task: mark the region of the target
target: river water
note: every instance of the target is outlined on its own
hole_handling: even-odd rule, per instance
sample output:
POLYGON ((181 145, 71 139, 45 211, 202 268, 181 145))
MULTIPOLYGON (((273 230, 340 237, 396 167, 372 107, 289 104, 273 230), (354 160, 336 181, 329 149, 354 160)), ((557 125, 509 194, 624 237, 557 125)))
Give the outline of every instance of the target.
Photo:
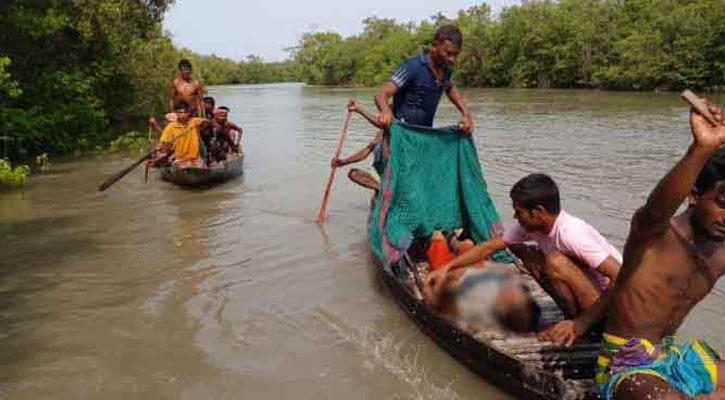
MULTIPOLYGON (((5 398, 108 399, 120 398, 219 399, 255 398, 293 399, 437 399, 510 398, 463 367, 418 331, 374 277, 366 243, 365 224, 370 193, 353 185, 340 173, 332 191, 329 218, 321 229, 314 222, 348 97, 352 95, 372 110, 372 90, 316 88, 293 84, 213 87, 210 93, 233 110, 230 118, 244 127, 245 176, 206 191, 181 190, 154 178, 144 185, 140 168, 102 194, 96 186, 135 159, 133 155, 89 158, 53 165, 52 174, 32 178, 26 192, 0 195, 0 396, 5 398)), ((512 220, 507 188, 528 172, 548 172, 559 182, 564 209, 591 222, 620 249, 625 239, 630 215, 689 144, 687 110, 674 94, 539 90, 464 90, 474 116, 476 143, 491 193, 506 223, 512 220)), ((684 324, 683 337, 701 336, 725 348, 725 286, 721 283, 684 324)), ((345 154, 366 145, 375 131, 358 118, 351 123, 345 154)), ((455 109, 444 99, 437 118, 438 126, 458 121, 455 109)))

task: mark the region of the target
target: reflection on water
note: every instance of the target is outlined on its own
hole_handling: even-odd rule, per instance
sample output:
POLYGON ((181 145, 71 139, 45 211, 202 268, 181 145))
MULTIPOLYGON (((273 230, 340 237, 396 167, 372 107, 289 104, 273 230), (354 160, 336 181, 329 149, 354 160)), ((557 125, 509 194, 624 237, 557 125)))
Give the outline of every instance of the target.
MULTIPOLYGON (((416 329, 374 278, 366 245, 365 224, 370 193, 347 182, 345 173, 338 173, 330 201, 330 218, 321 229, 314 222, 348 98, 353 96, 372 109, 373 90, 315 88, 294 85, 212 87, 218 103, 232 107, 231 119, 244 127, 245 176, 206 191, 180 190, 155 179, 144 185, 140 169, 102 194, 95 186, 135 157, 92 158, 59 165, 55 174, 34 178, 26 193, 2 194, 0 198, 2 260, 0 264, 0 395, 16 398, 291 398, 383 398, 426 399, 509 398, 458 364, 416 329)), ((689 141, 685 108, 675 94, 625 93, 543 90, 466 90, 476 124, 475 140, 492 195, 506 223, 511 221, 507 190, 519 177, 532 172, 549 172, 561 185, 564 208, 594 224, 620 248, 626 237, 629 218, 661 176, 684 151, 689 141)), ((719 347, 725 347, 722 283, 685 324, 683 336, 703 335, 719 347)), ((376 131, 357 117, 352 121, 344 152, 348 155, 367 144, 376 131)), ((437 118, 439 126, 457 122, 456 109, 444 101, 437 118)))

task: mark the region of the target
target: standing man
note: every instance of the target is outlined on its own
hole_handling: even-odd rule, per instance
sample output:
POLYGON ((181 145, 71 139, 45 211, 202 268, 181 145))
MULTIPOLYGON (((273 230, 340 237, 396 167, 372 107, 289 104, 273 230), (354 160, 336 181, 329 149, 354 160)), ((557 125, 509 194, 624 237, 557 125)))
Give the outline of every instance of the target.
POLYGON ((192 77, 192 64, 186 59, 181 59, 178 65, 179 74, 172 82, 169 94, 169 111, 171 114, 174 110, 174 102, 178 99, 183 100, 191 105, 192 116, 203 116, 199 114, 204 110, 202 103, 203 93, 203 87, 200 82, 192 77))
POLYGON ((469 110, 460 93, 451 80, 452 67, 461 50, 463 37, 459 29, 452 25, 446 25, 437 30, 429 49, 404 62, 384 85, 375 97, 375 102, 381 113, 379 117, 379 123, 387 129, 395 118, 409 124, 428 127, 432 127, 436 111, 441 95, 445 92, 450 101, 457 107, 463 117, 460 126, 461 131, 471 134, 474 129, 469 110), (392 96, 393 100, 393 110, 388 103, 392 96))
POLYGON ((607 322, 601 352, 597 362, 596 382, 604 399, 644 399, 725 398, 725 365, 716 352, 702 340, 679 344, 674 335, 689 313, 713 288, 717 280, 725 274, 725 149, 719 146, 725 143, 725 127, 722 110, 711 107, 711 111, 720 123, 714 126, 693 111, 690 118, 693 141, 685 155, 660 181, 643 206, 633 216, 625 249, 622 269, 613 292, 601 304, 575 320, 560 322, 551 339, 558 342, 570 343, 569 337, 576 336, 606 314, 607 322), (682 213, 674 215, 686 199, 688 207, 682 213))

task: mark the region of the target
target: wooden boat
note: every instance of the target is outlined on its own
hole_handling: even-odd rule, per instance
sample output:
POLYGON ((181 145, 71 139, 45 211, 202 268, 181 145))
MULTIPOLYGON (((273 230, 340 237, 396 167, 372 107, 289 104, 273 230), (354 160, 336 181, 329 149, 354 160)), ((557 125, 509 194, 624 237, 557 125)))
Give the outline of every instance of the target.
POLYGON ((223 182, 239 175, 243 173, 243 164, 244 156, 241 150, 239 153, 229 154, 227 160, 215 164, 210 167, 204 168, 194 167, 178 168, 171 163, 166 163, 161 170, 161 178, 178 186, 195 187, 203 187, 223 182))
MULTIPOLYGON (((422 299, 419 288, 427 273, 427 263, 413 257, 411 251, 387 271, 373 254, 377 273, 396 299, 416 324, 440 346, 483 378, 524 399, 599 399, 594 382, 594 372, 601 339, 595 335, 578 340, 572 347, 567 348, 541 342, 533 335, 526 336, 503 332, 495 328, 469 328, 454 318, 434 311, 422 299)), ((524 280, 542 311, 540 326, 547 326, 563 318, 556 304, 531 277, 524 276, 524 280)))

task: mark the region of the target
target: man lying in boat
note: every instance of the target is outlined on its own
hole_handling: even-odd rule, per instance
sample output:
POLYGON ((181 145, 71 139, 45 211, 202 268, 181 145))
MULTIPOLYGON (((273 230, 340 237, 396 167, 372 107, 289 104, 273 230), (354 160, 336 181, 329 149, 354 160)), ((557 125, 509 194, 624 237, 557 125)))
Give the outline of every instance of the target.
MULTIPOLYGON (((363 148, 347 158, 339 159, 334 157, 331 161, 331 166, 336 168, 365 160, 371 153, 374 154, 373 169, 368 171, 364 171, 357 168, 351 168, 348 174, 348 178, 359 185, 372 190, 377 191, 379 187, 379 178, 384 169, 384 162, 382 152, 383 131, 381 129, 375 136, 372 141, 363 148)), ((376 117, 371 114, 351 98, 348 102, 348 111, 358 113, 374 126, 380 128, 381 126, 376 117)))
MULTIPOLYGON (((554 339, 568 342, 593 323, 607 316, 602 348, 597 364, 596 382, 604 399, 642 399, 725 398, 725 364, 714 350, 701 340, 679 345, 674 336, 689 313, 713 288, 717 280, 725 274, 725 148, 725 124, 712 125, 694 111, 689 118, 694 141, 684 156, 662 179, 650 195, 645 205, 634 214, 625 248, 623 268, 615 290, 587 313, 574 320, 560 323, 554 339), (687 198, 689 207, 680 214, 674 215, 687 198)), ((717 121, 723 121, 722 109, 710 107, 717 121)))
MULTIPOLYGON (((424 295, 433 307, 450 316, 455 316, 470 327, 477 328, 499 326, 510 331, 522 333, 537 331, 541 311, 528 289, 513 269, 500 265, 492 264, 482 268, 460 268, 450 271, 447 275, 448 285, 443 291, 435 294, 430 291, 431 286, 426 286, 424 295)), ((454 236, 449 243, 440 231, 435 231, 431 237, 426 253, 430 272, 438 270, 455 257, 474 246, 471 240, 460 241, 454 236)))
POLYGON ((176 166, 180 168, 189 167, 204 168, 205 164, 200 156, 200 136, 199 131, 204 128, 209 121, 199 118, 191 118, 191 107, 189 103, 182 99, 177 99, 174 103, 174 111, 176 116, 176 120, 171 122, 165 127, 161 136, 158 148, 158 153, 167 153, 173 151, 173 161, 176 166))
POLYGON ((504 235, 476 245, 429 275, 426 281, 434 300, 454 281, 452 272, 486 259, 497 251, 509 248, 523 263, 528 272, 556 302, 566 316, 574 317, 593 306, 599 298, 617 278, 622 257, 618 251, 595 229, 584 221, 561 210, 558 187, 551 177, 543 174, 531 174, 518 181, 510 191, 516 223, 505 231, 504 235), (536 246, 524 244, 528 242, 536 242, 536 246))

